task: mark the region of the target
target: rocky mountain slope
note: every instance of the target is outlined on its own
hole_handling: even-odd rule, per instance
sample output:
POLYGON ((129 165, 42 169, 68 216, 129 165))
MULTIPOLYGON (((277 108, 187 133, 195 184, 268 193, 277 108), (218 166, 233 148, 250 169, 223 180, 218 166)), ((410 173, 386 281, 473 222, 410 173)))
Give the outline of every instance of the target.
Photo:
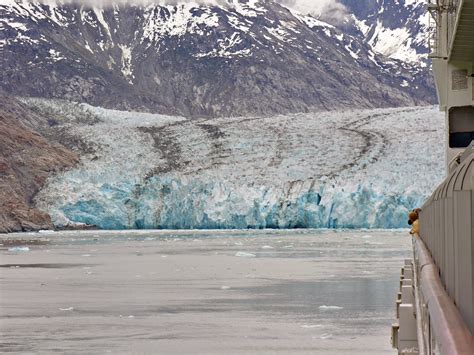
POLYGON ((0 93, 0 233, 53 228, 49 215, 32 207, 33 197, 44 184, 48 176, 62 169, 73 166, 78 160, 77 155, 64 147, 51 142, 36 131, 41 127, 45 126, 46 120, 24 106, 13 98, 0 93))
POLYGON ((344 26, 328 24, 310 16, 300 14, 274 0, 228 0, 226 5, 199 4, 179 1, 174 5, 119 5, 103 8, 51 1, 44 4, 19 0, 0 0, 0 42, 1 88, 16 95, 66 99, 109 107, 185 115, 189 117, 208 116, 266 115, 276 113, 353 108, 404 106, 433 103, 435 99, 434 87, 429 71, 416 60, 411 61, 384 48, 387 36, 379 29, 394 27, 388 21, 398 16, 402 22, 412 14, 412 0, 375 2, 380 7, 366 7, 354 1, 344 1, 352 13, 352 20, 344 26), (380 9, 386 9, 387 15, 380 16, 380 9))

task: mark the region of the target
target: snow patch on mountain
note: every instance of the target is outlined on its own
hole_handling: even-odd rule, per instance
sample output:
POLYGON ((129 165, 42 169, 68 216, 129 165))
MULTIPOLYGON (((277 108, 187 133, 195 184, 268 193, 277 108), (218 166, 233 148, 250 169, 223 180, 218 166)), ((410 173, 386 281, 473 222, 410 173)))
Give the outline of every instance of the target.
POLYGON ((396 28, 394 29, 386 28, 379 22, 378 22, 371 37, 369 38, 369 42, 372 46, 375 52, 379 53, 389 58, 400 60, 409 63, 421 63, 419 58, 426 58, 426 54, 419 54, 416 49, 412 45, 414 41, 411 32, 410 34, 406 28, 396 28))
POLYGON ((367 42, 372 48, 374 52, 381 54, 389 58, 422 67, 427 67, 428 52, 427 47, 429 28, 429 14, 426 10, 426 0, 374 0, 367 2, 366 7, 362 6, 358 0, 345 0, 344 2, 351 13, 347 22, 352 22, 357 30, 362 34, 367 42))

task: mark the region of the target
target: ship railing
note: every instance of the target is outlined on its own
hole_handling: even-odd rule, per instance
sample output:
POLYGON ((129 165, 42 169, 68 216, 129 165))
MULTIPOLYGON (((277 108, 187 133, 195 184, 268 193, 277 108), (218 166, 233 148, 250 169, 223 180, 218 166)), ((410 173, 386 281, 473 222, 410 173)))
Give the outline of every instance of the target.
POLYGON ((428 334, 435 340, 427 342, 431 349, 438 347, 441 351, 428 353, 453 354, 474 354, 474 341, 472 337, 474 333, 474 145, 472 144, 459 158, 459 163, 424 205, 420 214, 420 238, 417 244, 415 255, 418 255, 418 263, 422 304, 428 314, 428 334), (469 352, 460 352, 454 347, 458 345, 459 336, 468 346, 469 352))
POLYGON ((424 243, 420 238, 415 238, 414 243, 417 284, 419 288, 418 297, 419 306, 416 311, 424 314, 417 314, 417 321, 420 320, 421 331, 419 332, 418 339, 420 355, 429 355, 433 354, 450 355, 470 355, 474 354, 474 339, 459 311, 443 286, 439 274, 439 270, 432 258, 430 253, 424 243))
POLYGON ((440 58, 447 59, 452 48, 462 7, 464 0, 428 0, 427 10, 430 14, 428 34, 429 38, 428 42, 431 58, 440 58))
POLYGON ((439 36, 440 28, 440 17, 438 11, 438 6, 434 0, 428 0, 428 10, 430 14, 428 26, 428 42, 430 57, 437 58, 435 57, 440 57, 440 48, 439 44, 440 40, 439 36))

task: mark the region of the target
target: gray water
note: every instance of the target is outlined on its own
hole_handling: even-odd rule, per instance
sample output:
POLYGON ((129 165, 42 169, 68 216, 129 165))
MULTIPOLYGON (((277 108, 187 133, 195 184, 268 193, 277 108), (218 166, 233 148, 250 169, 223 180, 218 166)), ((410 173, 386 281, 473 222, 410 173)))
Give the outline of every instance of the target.
POLYGON ((1 334, 0 351, 20 353, 128 353, 231 354, 238 353, 395 354, 390 347, 390 329, 394 319, 395 300, 400 270, 404 259, 410 256, 410 239, 405 231, 332 231, 299 230, 295 231, 177 231, 32 233, 0 236, 0 324, 1 334))

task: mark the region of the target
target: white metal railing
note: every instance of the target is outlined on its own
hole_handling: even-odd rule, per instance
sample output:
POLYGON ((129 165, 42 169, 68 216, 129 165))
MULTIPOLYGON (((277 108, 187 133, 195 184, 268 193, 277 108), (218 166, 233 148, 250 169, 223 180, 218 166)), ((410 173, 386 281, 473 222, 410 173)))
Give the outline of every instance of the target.
POLYGON ((430 57, 435 58, 446 58, 449 56, 449 52, 452 46, 460 12, 464 0, 428 0, 427 8, 431 15, 429 22, 428 40, 430 52, 430 57))
POLYGON ((472 246, 474 239, 474 192, 474 146, 470 146, 459 160, 459 164, 436 190, 424 205, 420 214, 420 237, 430 254, 434 264, 438 268, 440 280, 445 288, 448 295, 457 306, 470 331, 474 334, 474 306, 473 302, 474 292, 474 250, 472 246))

